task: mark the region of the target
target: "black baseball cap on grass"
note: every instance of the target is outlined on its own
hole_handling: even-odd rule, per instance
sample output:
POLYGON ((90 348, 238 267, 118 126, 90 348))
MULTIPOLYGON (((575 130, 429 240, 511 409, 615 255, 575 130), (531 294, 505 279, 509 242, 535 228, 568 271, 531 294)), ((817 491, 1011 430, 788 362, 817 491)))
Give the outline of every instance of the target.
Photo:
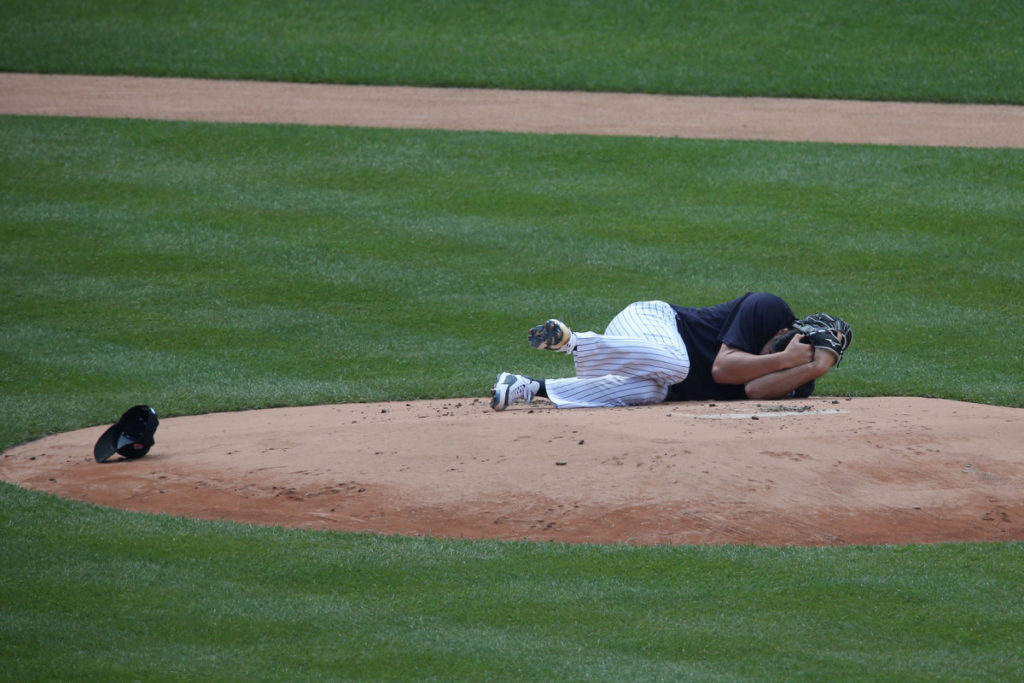
POLYGON ((128 459, 137 459, 145 455, 155 443, 154 435, 159 422, 156 412, 148 405, 136 405, 124 413, 118 422, 107 429, 94 445, 94 457, 97 462, 103 463, 116 453, 128 459))

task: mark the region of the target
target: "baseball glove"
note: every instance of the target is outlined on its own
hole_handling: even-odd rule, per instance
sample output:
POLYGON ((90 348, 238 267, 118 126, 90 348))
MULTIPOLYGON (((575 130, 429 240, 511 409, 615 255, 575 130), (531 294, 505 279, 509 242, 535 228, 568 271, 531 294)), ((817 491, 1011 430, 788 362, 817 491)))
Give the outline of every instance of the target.
POLYGON ((803 342, 811 344, 816 348, 826 349, 837 356, 836 367, 840 364, 846 351, 849 347, 853 336, 851 326, 840 318, 837 318, 825 313, 814 313, 794 322, 791 327, 805 336, 803 342))

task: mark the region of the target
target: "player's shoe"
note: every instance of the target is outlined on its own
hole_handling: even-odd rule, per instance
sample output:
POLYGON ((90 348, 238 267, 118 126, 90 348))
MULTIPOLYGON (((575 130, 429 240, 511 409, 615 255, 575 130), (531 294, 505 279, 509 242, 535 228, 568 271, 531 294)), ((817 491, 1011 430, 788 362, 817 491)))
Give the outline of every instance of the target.
POLYGON ((570 328, 565 324, 556 319, 549 319, 544 323, 531 328, 529 332, 529 342, 534 348, 566 351, 572 335, 570 328))
POLYGON ((533 384, 536 382, 529 377, 503 372, 498 377, 492 391, 491 408, 497 411, 505 410, 509 405, 522 401, 528 404, 532 401, 534 394, 533 384))

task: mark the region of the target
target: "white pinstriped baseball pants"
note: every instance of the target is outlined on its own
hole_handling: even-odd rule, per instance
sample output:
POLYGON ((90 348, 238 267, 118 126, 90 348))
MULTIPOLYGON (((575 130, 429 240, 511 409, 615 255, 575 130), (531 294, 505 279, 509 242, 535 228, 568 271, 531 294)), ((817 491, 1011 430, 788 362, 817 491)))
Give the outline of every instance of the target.
POLYGON ((657 403, 665 399, 670 386, 686 379, 690 365, 688 352, 676 325, 676 313, 668 303, 661 301, 645 301, 629 305, 610 322, 603 335, 592 332, 575 333, 576 346, 573 353, 577 377, 545 380, 548 398, 559 408, 624 406, 657 403))

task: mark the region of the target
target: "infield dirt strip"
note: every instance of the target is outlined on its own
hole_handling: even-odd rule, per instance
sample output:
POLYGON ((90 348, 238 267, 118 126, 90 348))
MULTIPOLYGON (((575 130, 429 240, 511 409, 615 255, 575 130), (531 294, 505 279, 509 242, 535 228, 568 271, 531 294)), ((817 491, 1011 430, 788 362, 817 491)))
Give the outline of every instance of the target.
MULTIPOLYGON (((65 497, 138 511, 307 528, 430 536, 578 542, 816 544, 1024 540, 1024 410, 931 399, 883 398, 818 398, 779 402, 685 403, 603 410, 556 410, 543 400, 495 414, 484 397, 451 400, 336 405, 163 418, 151 453, 140 460, 94 463, 91 448, 107 424, 25 443, 0 455, 0 479, 65 497)), ((478 130, 1024 148, 1024 107, 900 104, 558 93, 325 86, 218 81, 0 74, 0 114, 119 117, 478 130)), ((481 377, 481 391, 485 394, 494 378, 481 377)), ((154 405, 159 414, 174 407, 154 405)))

